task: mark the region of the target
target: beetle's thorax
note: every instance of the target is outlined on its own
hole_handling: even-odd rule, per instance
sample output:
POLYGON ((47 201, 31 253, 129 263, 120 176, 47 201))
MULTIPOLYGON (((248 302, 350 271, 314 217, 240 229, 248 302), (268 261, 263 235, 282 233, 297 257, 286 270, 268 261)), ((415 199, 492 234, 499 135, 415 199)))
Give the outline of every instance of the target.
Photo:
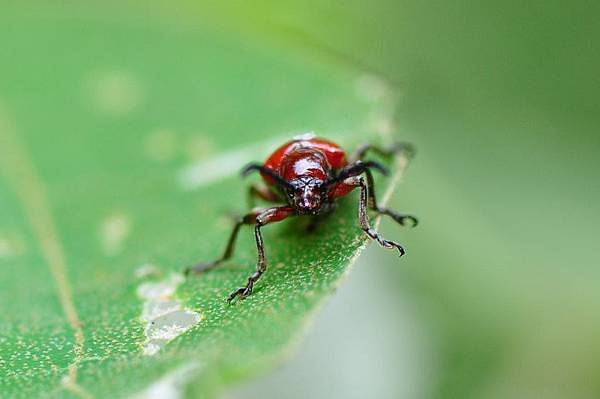
POLYGON ((330 169, 331 169, 326 157, 321 151, 310 148, 299 148, 287 155, 281 166, 281 174, 284 179, 288 181, 292 181, 301 177, 310 177, 324 181, 327 179, 330 169))

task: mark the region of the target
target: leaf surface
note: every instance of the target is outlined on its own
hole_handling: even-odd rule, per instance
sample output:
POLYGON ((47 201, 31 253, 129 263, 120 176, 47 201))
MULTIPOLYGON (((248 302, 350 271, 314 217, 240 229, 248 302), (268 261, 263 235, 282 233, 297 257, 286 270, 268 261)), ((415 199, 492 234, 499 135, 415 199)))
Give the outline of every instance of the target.
MULTIPOLYGON (((234 258, 218 270, 186 280, 180 275, 184 267, 219 256, 232 227, 229 215, 244 213, 247 184, 235 174, 246 162, 263 159, 274 147, 298 133, 314 130, 351 148, 365 139, 382 139, 373 133, 390 130, 393 95, 383 82, 354 70, 243 37, 240 33, 211 28, 189 17, 131 6, 95 8, 91 5, 67 8, 42 4, 32 9, 6 7, 0 17, 0 47, 2 54, 0 90, 0 373, 3 397, 142 397, 168 390, 182 391, 193 380, 189 395, 209 395, 238 380, 273 366, 288 352, 321 302, 330 294, 367 241, 358 227, 356 193, 342 201, 336 213, 314 234, 305 233, 306 219, 291 220, 264 229, 270 269, 249 299, 228 307, 224 298, 243 283, 255 267, 256 255, 251 229, 243 229, 234 258)), ((380 194, 393 187, 394 178, 378 180, 380 194)), ((402 158, 395 166, 397 179, 407 163, 402 158)))

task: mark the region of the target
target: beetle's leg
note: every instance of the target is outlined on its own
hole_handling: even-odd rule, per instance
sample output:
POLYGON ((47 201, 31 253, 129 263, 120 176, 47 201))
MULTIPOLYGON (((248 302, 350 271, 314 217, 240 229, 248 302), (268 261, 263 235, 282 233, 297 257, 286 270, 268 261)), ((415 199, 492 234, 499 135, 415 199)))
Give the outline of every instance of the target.
POLYGON ((261 164, 255 163, 251 163, 242 168, 241 175, 244 177, 248 175, 254 171, 260 172, 261 174, 269 176, 276 184, 283 188, 289 187, 290 186, 289 182, 279 175, 276 171, 261 164))
POLYGON ((349 163, 353 163, 364 158, 366 153, 370 150, 380 155, 387 157, 393 155, 402 153, 406 154, 409 158, 413 156, 415 152, 415 148, 412 144, 403 142, 397 142, 385 148, 384 148, 368 143, 366 143, 358 147, 355 151, 349 158, 349 163))
POLYGON ((375 169, 382 173, 382 174, 387 175, 388 171, 384 166, 377 162, 373 161, 365 161, 359 160, 355 162, 350 164, 349 164, 339 171, 337 175, 327 180, 323 185, 327 188, 335 187, 350 177, 356 176, 360 175, 366 171, 371 169, 375 169))
POLYGON ((261 228, 269 223, 283 220, 290 216, 295 215, 295 211, 292 207, 286 206, 281 206, 267 209, 255 216, 255 234, 258 256, 257 270, 248 278, 246 286, 245 286, 234 291, 230 294, 227 300, 229 304, 237 297, 243 299, 251 294, 255 283, 262 277, 267 268, 264 244, 262 235, 261 228))
POLYGON ((230 258, 233 252, 239 231, 242 225, 247 224, 254 224, 258 215, 263 211, 258 209, 258 211, 252 212, 238 219, 229 238, 227 246, 222 256, 217 260, 207 263, 201 263, 194 266, 190 267, 185 270, 185 275, 192 273, 200 273, 208 270, 220 265, 221 263, 230 258))
POLYGON ((418 221, 414 216, 400 213, 384 207, 379 207, 377 204, 372 169, 376 169, 380 171, 386 170, 381 165, 376 162, 370 161, 363 161, 359 160, 343 168, 337 176, 326 183, 333 187, 330 195, 334 198, 338 198, 349 193, 354 188, 345 183, 349 178, 357 176, 364 173, 367 179, 368 208, 382 214, 388 215, 401 225, 405 225, 406 221, 410 220, 413 227, 417 225, 418 221))
POLYGON ((389 216, 401 225, 405 225, 406 221, 410 221, 412 226, 415 227, 418 223, 417 218, 411 215, 407 214, 400 213, 388 208, 378 206, 374 186, 374 179, 372 173, 369 169, 366 169, 365 172, 367 182, 368 204, 369 209, 371 209, 381 214, 389 216))
POLYGON ((332 194, 335 197, 339 197, 347 194, 355 188, 360 187, 359 217, 360 227, 370 238, 378 242, 378 244, 385 248, 391 249, 395 248, 400 252, 400 256, 404 255, 405 251, 401 245, 395 242, 387 240, 382 237, 370 226, 368 214, 368 204, 369 202, 368 187, 363 178, 359 176, 353 176, 345 180, 335 188, 332 194))
POLYGON ((249 187, 247 198, 247 202, 250 209, 254 208, 255 204, 255 199, 259 198, 265 201, 272 202, 282 201, 274 192, 264 185, 258 184, 254 184, 249 187))

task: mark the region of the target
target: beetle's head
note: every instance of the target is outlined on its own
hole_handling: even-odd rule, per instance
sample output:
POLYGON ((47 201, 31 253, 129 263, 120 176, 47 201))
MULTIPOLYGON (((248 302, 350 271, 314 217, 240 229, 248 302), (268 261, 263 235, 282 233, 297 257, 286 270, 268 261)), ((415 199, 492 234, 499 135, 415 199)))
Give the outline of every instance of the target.
POLYGON ((323 188, 323 181, 312 177, 298 177, 298 178, 291 180, 286 190, 290 205, 296 209, 301 214, 309 214, 314 215, 319 213, 326 200, 326 194, 323 188))

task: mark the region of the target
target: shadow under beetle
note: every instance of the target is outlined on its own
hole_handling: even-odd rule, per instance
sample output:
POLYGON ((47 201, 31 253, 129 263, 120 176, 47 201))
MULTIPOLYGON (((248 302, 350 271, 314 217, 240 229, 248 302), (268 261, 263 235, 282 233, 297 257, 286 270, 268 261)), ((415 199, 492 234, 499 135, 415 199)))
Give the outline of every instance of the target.
POLYGON ((398 250, 401 257, 405 252, 403 247, 398 243, 384 239, 369 225, 368 209, 389 216, 403 226, 409 220, 414 227, 418 222, 414 216, 400 213, 377 205, 374 187, 373 170, 387 175, 387 169, 377 162, 363 160, 368 150, 386 156, 403 153, 407 156, 412 156, 414 151, 411 145, 404 143, 397 143, 387 148, 383 148, 367 144, 361 146, 348 158, 345 151, 335 143, 310 134, 302 136, 284 144, 271 155, 264 164, 252 163, 243 168, 242 177, 256 171, 260 173, 265 185, 252 185, 249 190, 250 203, 257 197, 269 202, 287 203, 286 204, 269 208, 255 209, 237 220, 223 255, 213 262, 198 264, 186 270, 186 275, 190 273, 200 273, 215 267, 231 257, 241 225, 254 225, 258 256, 257 270, 249 277, 245 286, 232 292, 227 299, 228 303, 238 297, 243 299, 251 294, 256 283, 266 271, 267 265, 261 228, 270 223, 283 220, 291 216, 304 215, 318 216, 332 211, 337 199, 346 195, 356 188, 360 188, 359 221, 361 229, 372 239, 385 248, 398 250))

